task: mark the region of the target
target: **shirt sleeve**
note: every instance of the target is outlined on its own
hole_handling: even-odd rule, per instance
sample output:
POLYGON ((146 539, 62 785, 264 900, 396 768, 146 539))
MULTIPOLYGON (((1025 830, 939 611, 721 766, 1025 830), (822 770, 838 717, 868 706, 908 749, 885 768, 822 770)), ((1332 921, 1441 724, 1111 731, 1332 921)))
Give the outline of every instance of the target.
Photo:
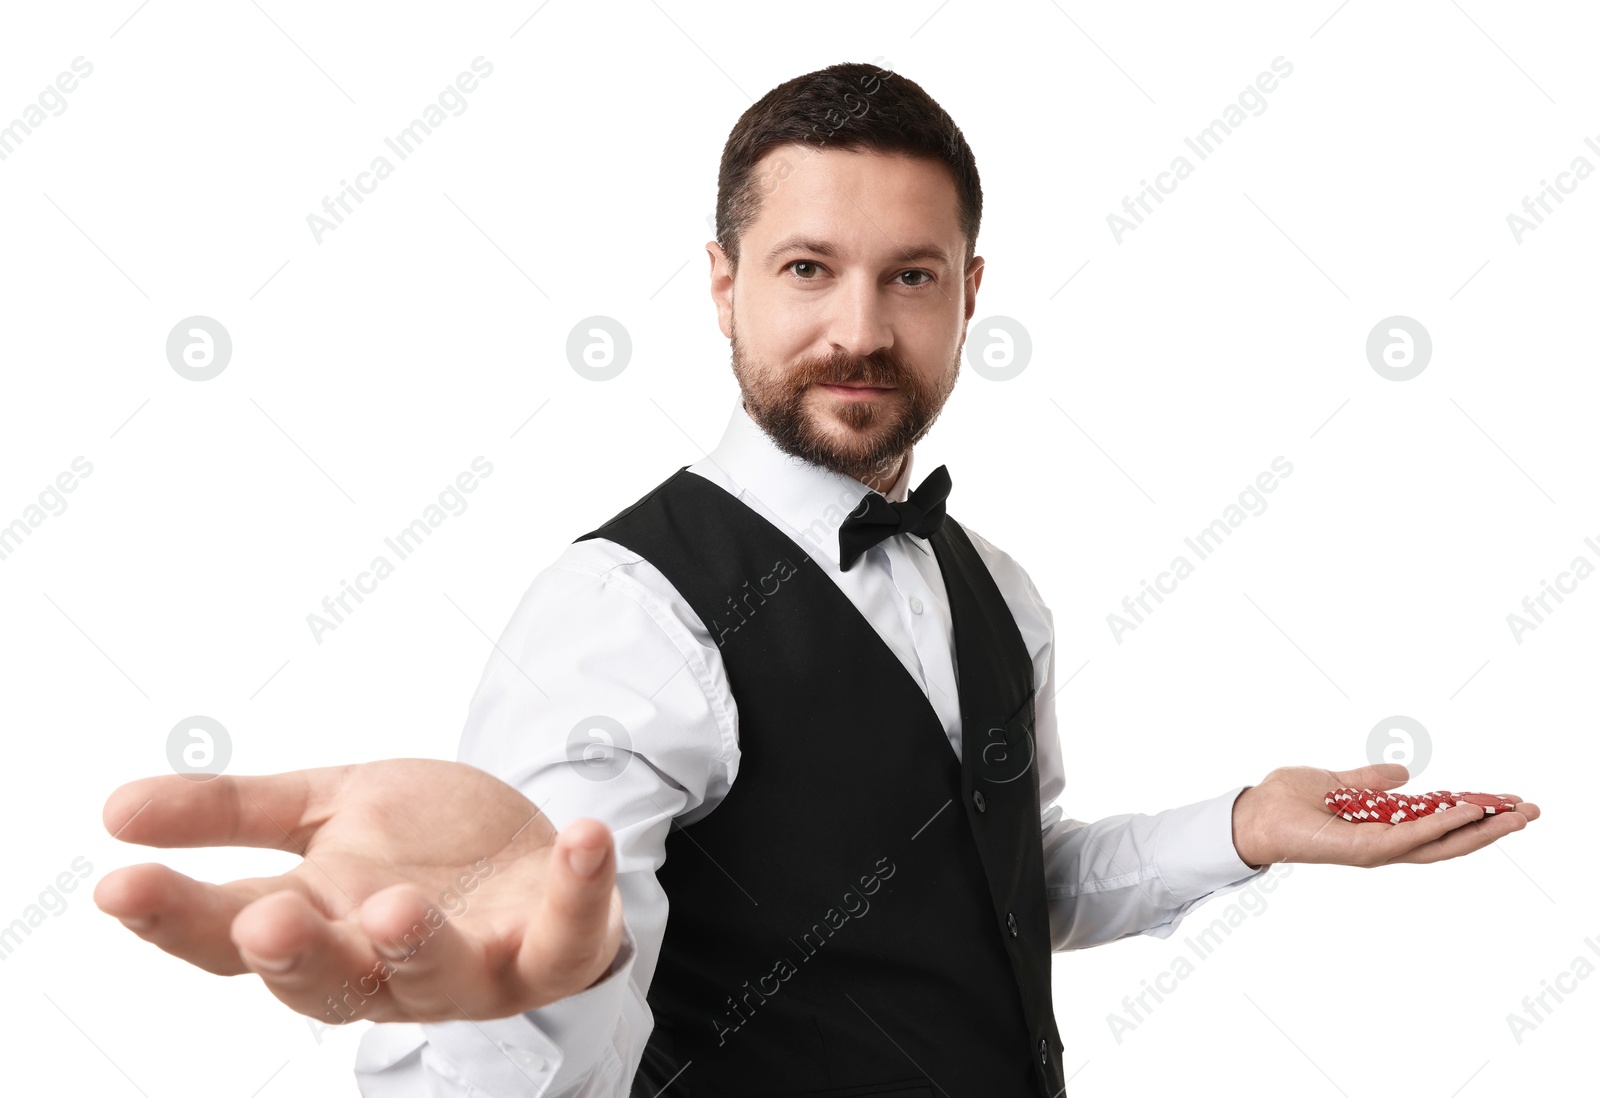
POLYGON ((1084 948, 1139 934, 1166 939, 1190 911, 1212 898, 1243 888, 1271 867, 1252 868, 1240 859, 1232 839, 1232 806, 1244 785, 1209 799, 1151 814, 1124 814, 1089 822, 1067 818, 1057 801, 1066 785, 1054 695, 1058 688, 1052 615, 1028 575, 1013 559, 970 531, 1012 610, 1033 659, 1036 689, 1035 738, 1038 759, 1045 883, 1053 952, 1084 948))
POLYGON ((1230 835, 1233 800, 1247 787, 1241 786, 1217 797, 1149 815, 1127 814, 1086 822, 1064 818, 1060 806, 1052 804, 1042 814, 1045 879, 1053 951, 1079 949, 1139 934, 1168 938, 1187 914, 1210 899, 1243 888, 1270 867, 1253 870, 1239 859, 1230 835))
POLYGON ((665 838, 675 817, 707 813, 730 787, 737 766, 736 723, 724 670, 703 627, 654 566, 603 538, 571 544, 558 561, 536 577, 496 645, 472 702, 458 755, 513 785, 534 802, 558 829, 580 815, 600 819, 614 831, 625 922, 624 941, 607 975, 581 993, 511 1018, 426 1024, 379 1023, 362 1036, 355 1067, 360 1092, 370 1098, 508 1098, 536 1093, 545 1098, 626 1098, 653 1024, 646 997, 664 933, 668 903, 654 873, 665 860, 665 838))

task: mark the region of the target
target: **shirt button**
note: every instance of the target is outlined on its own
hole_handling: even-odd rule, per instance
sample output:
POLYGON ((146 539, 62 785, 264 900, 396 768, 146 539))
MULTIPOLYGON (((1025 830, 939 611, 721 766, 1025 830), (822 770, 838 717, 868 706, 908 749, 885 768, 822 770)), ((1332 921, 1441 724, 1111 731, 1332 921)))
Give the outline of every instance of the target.
POLYGON ((1049 1065, 1049 1059, 1046 1040, 1041 1039, 1039 1043, 1039 1049, 1041 1064, 1047 1068, 1049 1065))
POLYGON ((976 808, 980 813, 985 811, 986 808, 984 795, 980 789, 973 792, 973 802, 976 808))
POLYGON ((1014 913, 1008 912, 1006 919, 1006 924, 1010 934, 1015 939, 1018 935, 1018 931, 1017 922, 1015 918, 1014 913))
POLYGON ((913 595, 909 601, 909 606, 913 614, 922 614, 924 610, 924 605, 919 597, 913 595))
POLYGON ((519 1047, 502 1045, 508 1056, 513 1062, 525 1071, 542 1071, 546 1066, 546 1059, 532 1051, 519 1047))

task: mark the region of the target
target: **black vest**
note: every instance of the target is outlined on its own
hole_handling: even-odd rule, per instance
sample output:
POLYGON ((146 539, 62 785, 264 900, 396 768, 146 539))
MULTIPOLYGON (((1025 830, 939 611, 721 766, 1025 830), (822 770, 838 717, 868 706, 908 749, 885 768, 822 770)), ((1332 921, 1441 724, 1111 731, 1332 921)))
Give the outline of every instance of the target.
POLYGON ((601 536, 636 552, 658 568, 709 629, 724 664, 737 708, 740 764, 729 793, 710 814, 669 832, 658 878, 670 902, 663 946, 647 995, 655 1023, 632 1089, 635 1098, 720 1098, 750 1095, 1059 1098, 1063 1088, 1061 1049, 1051 1003, 1051 956, 1043 873, 1031 660, 1010 611, 968 537, 952 519, 931 538, 949 598, 954 631, 964 758, 958 761, 927 695, 869 623, 803 547, 722 488, 683 467, 632 506, 578 541, 601 536))

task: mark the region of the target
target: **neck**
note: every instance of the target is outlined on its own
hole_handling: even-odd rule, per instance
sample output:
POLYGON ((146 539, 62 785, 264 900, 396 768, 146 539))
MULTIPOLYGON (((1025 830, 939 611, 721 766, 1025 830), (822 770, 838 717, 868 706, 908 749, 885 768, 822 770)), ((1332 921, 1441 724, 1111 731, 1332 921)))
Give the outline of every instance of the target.
POLYGON ((879 474, 866 478, 860 478, 868 487, 881 494, 887 496, 889 491, 898 479, 908 454, 903 453, 895 459, 891 468, 885 473, 879 474))

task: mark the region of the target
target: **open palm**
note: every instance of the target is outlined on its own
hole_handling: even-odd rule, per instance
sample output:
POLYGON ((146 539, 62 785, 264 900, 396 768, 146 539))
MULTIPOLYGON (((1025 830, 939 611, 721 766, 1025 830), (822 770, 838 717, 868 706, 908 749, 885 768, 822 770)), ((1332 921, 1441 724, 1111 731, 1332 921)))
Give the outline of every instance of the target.
POLYGON ((1391 790, 1405 784, 1409 776, 1405 766, 1379 763, 1343 772, 1299 765, 1272 770, 1261 783, 1244 791, 1234 803, 1234 840, 1241 859, 1252 866, 1280 862, 1330 863, 1366 867, 1403 863, 1426 863, 1457 857, 1482 848, 1539 818, 1538 806, 1511 795, 1517 810, 1486 816, 1482 807, 1466 804, 1397 824, 1346 821, 1327 810, 1324 797, 1335 788, 1346 787, 1391 790))
POLYGON ((255 973, 289 1007, 330 1024, 356 1020, 429 1021, 510 1016, 582 991, 604 975, 619 951, 623 922, 611 833, 596 819, 575 820, 559 834, 531 802, 509 785, 470 765, 432 760, 387 760, 364 764, 198 782, 176 775, 142 779, 117 788, 104 806, 106 829, 126 841, 157 847, 240 846, 282 849, 302 855, 301 863, 280 876, 209 885, 152 862, 112 871, 95 887, 95 902, 147 941, 212 973, 255 973))

